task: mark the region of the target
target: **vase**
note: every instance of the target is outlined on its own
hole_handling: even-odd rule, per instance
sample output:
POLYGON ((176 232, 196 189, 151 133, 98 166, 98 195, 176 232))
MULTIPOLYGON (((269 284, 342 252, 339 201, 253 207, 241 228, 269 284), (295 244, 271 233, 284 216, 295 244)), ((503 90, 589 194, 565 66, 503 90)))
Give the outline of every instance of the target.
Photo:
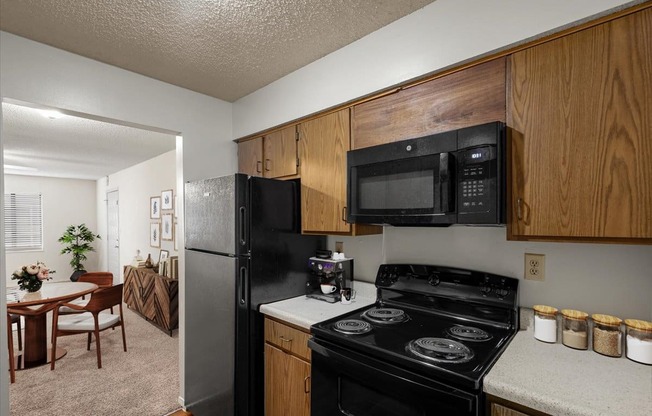
POLYGON ((77 282, 80 276, 88 272, 85 270, 75 270, 70 277, 70 280, 74 282, 77 282))
POLYGON ((42 286, 42 281, 38 279, 35 279, 30 281, 29 285, 26 286, 26 290, 31 293, 36 292, 40 290, 42 286))

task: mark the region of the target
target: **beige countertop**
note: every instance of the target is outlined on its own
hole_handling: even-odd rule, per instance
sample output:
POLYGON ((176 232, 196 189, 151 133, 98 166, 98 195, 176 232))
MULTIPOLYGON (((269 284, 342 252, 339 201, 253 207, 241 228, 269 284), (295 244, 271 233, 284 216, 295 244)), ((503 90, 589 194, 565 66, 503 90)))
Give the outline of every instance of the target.
POLYGON ((356 296, 349 305, 344 305, 340 303, 331 303, 301 296, 260 306, 260 312, 266 315, 295 325, 304 329, 309 330, 311 325, 352 311, 375 303, 376 299, 376 289, 373 284, 354 280, 353 287, 356 292, 356 296))
MULTIPOLYGON (((484 392, 553 415, 582 416, 649 416, 652 412, 652 366, 636 363, 626 358, 614 358, 603 356, 590 350, 583 351, 571 349, 560 343, 548 344, 534 339, 532 325, 527 325, 527 329, 519 331, 484 380, 484 392)), ((531 319, 531 313, 524 315, 523 321, 529 323, 531 319)))

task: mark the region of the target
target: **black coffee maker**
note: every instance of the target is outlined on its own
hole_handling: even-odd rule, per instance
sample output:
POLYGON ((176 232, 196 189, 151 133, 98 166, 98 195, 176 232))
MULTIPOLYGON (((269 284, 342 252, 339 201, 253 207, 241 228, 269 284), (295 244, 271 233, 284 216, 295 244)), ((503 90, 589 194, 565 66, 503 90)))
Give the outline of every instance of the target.
POLYGON ((339 302, 341 298, 340 291, 343 288, 351 288, 353 280, 353 259, 327 259, 316 257, 311 257, 308 262, 309 272, 306 284, 306 296, 312 298, 326 301, 330 303, 339 302))

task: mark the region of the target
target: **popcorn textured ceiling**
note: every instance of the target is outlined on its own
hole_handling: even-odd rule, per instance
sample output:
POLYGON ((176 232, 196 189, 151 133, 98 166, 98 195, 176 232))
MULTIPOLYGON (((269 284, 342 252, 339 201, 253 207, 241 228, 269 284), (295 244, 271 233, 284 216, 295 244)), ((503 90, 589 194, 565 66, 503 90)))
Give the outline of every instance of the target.
POLYGON ((211 96, 232 102, 434 1, 430 0, 123 0, 101 1, 57 0, 0 0, 0 29, 27 38, 211 96))

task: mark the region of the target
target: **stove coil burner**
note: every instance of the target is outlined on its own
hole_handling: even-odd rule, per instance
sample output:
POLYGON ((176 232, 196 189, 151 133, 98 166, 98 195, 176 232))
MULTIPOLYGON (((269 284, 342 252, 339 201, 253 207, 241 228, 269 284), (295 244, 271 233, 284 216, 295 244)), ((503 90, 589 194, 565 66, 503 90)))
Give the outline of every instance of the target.
POLYGON ((345 334, 352 335, 356 335, 363 334, 369 332, 372 328, 370 324, 362 320, 350 319, 337 321, 333 326, 333 330, 345 334))
POLYGON ((373 323, 382 324, 394 324, 404 322, 409 320, 409 316, 402 310, 393 308, 374 308, 364 311, 361 316, 365 319, 373 323))
POLYGON ((441 363, 464 363, 470 361, 473 357, 473 352, 467 347, 461 343, 456 341, 443 338, 429 338, 421 338, 411 341, 407 345, 406 350, 416 356, 429 361, 441 363))
POLYGON ((450 336, 463 341, 467 341, 480 342, 489 340, 493 337, 489 333, 481 329, 473 327, 467 326, 460 326, 454 326, 448 329, 447 332, 450 336))

